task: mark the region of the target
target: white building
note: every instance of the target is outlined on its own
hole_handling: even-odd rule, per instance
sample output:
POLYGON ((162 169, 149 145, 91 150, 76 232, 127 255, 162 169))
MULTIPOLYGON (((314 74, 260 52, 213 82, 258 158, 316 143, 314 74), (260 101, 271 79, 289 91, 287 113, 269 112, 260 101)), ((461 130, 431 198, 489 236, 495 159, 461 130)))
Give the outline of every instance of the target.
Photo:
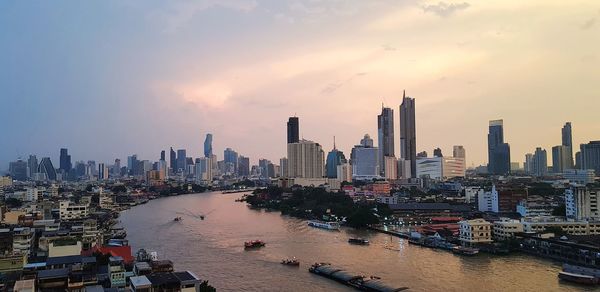
POLYGON ((518 220, 511 219, 507 218, 499 218, 502 220, 493 222, 493 239, 497 241, 501 241, 509 239, 514 237, 515 233, 519 233, 523 232, 523 224, 518 220))
POLYGON ((490 243, 492 242, 492 224, 484 219, 474 219, 472 220, 465 220, 459 222, 460 229, 460 235, 459 239, 464 246, 473 246, 471 245, 490 243))
POLYGON ((197 181, 210 182, 212 181, 213 177, 213 173, 212 158, 202 157, 196 160, 195 169, 195 177, 197 181))
POLYGON ((324 152, 320 144, 306 140, 302 140, 296 143, 291 143, 287 144, 288 169, 290 178, 324 178, 324 152))
POLYGON ((565 196, 566 214, 567 218, 579 221, 582 220, 600 220, 600 212, 599 205, 600 189, 592 189, 585 187, 572 187, 569 189, 565 190, 565 196))
POLYGON ((561 228, 563 232, 564 232, 570 235, 600 235, 600 222, 576 221, 565 221, 559 218, 553 217, 537 217, 533 218, 529 218, 522 220, 524 232, 530 232, 541 233, 545 232, 549 228, 561 228))
POLYGON ((397 174, 398 166, 397 158, 389 156, 385 156, 383 160, 384 162, 384 170, 385 178, 388 180, 396 180, 398 177, 398 172, 397 174))
POLYGON ((403 179, 410 179, 411 177, 411 164, 410 160, 406 160, 401 158, 399 159, 398 160, 398 172, 397 174, 398 178, 403 179))
POLYGON ((457 177, 464 177, 466 167, 464 158, 454 157, 421 157, 417 158, 416 165, 417 177, 429 177, 430 179, 439 180, 457 177))
POLYGON ((493 185, 491 191, 487 192, 478 192, 478 210, 481 212, 493 212, 498 213, 499 211, 499 202, 498 193, 495 187, 495 185, 493 185))
POLYGON ((480 195, 484 195, 485 191, 482 187, 466 187, 465 190, 465 203, 470 203, 479 198, 480 195))
POLYGON ((390 205, 394 205, 398 204, 398 196, 378 196, 377 198, 376 196, 376 201, 379 203, 390 205))
POLYGON ((361 144, 354 146, 351 153, 352 173, 353 180, 369 180, 381 178, 380 176, 379 151, 377 147, 373 147, 373 141, 368 134, 365 134, 363 139, 361 139, 361 144))
POLYGON ((26 254, 28 255, 31 251, 33 240, 34 232, 28 227, 18 227, 13 229, 13 252, 20 254, 26 254))
POLYGON ((73 204, 69 201, 61 201, 59 205, 59 209, 60 219, 63 220, 79 219, 84 218, 88 216, 88 206, 83 204, 77 205, 73 204))
POLYGON ((566 169, 563 173, 564 178, 568 180, 572 183, 575 183, 585 185, 591 183, 593 183, 595 179, 595 173, 593 169, 566 169))
POLYGON ((30 202, 37 202, 39 197, 39 191, 37 188, 33 187, 29 187, 27 188, 26 189, 26 200, 30 202))

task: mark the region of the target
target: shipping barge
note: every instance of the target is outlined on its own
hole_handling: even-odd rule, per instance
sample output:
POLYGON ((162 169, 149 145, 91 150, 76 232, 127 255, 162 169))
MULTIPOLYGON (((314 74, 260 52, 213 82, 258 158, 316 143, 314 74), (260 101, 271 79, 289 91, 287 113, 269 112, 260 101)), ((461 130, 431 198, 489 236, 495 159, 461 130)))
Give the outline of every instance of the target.
POLYGON ((394 292, 407 290, 407 287, 394 288, 381 281, 379 277, 373 277, 375 276, 367 277, 358 275, 354 275, 342 269, 334 267, 330 264, 326 263, 316 263, 309 268, 309 272, 331 279, 343 284, 362 291, 379 292, 394 292))

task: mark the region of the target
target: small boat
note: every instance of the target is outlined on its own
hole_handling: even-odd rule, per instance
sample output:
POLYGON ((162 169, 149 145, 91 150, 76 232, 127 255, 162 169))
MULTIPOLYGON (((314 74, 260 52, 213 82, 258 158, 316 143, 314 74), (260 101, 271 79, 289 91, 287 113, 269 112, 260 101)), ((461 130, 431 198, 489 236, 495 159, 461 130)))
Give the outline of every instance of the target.
POLYGON ((299 266, 300 264, 298 260, 294 258, 292 259, 285 259, 281 261, 281 264, 291 266, 299 266))
POLYGON ((558 277, 562 280, 563 280, 576 283, 588 285, 595 285, 599 283, 599 279, 593 276, 580 274, 565 272, 566 271, 563 271, 559 272, 558 277))
POLYGON ((475 248, 464 247, 460 246, 457 246, 452 249, 452 251, 453 253, 462 255, 473 256, 479 253, 479 249, 475 248))
POLYGON ((184 219, 181 217, 175 217, 173 221, 178 222, 182 221, 184 219))
POLYGON ((350 244, 363 245, 369 245, 369 241, 365 239, 361 238, 351 238, 347 240, 350 244))
POLYGON ((330 230, 339 230, 340 228, 340 224, 337 222, 328 222, 316 220, 310 220, 312 221, 308 221, 308 226, 325 229, 330 230))
POLYGON ((203 219, 204 221, 205 217, 204 215, 200 215, 199 217, 202 221, 203 219))
POLYGON ((254 240, 246 242, 244 244, 245 249, 257 248, 264 247, 265 245, 265 243, 263 241, 259 240, 254 240))

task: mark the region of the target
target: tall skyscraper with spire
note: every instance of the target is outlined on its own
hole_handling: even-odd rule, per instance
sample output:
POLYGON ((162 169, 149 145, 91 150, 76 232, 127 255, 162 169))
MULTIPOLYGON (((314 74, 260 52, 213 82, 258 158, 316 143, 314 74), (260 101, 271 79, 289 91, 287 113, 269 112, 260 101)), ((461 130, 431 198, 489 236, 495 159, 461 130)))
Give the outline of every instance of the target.
POLYGON ((334 137, 334 145, 332 150, 328 153, 326 161, 326 176, 329 178, 337 178, 337 167, 343 163, 346 163, 346 159, 344 153, 336 148, 335 139, 335 135, 334 137))
POLYGON ((416 135, 415 102, 414 98, 407 97, 404 90, 402 103, 400 106, 400 111, 399 115, 400 119, 400 144, 401 158, 406 161, 410 161, 410 177, 416 178, 416 135))
POLYGON ((204 143, 204 156, 208 158, 210 158, 211 157, 213 153, 212 148, 212 138, 213 138, 212 134, 208 133, 206 136, 204 143))
POLYGON ((378 141, 379 157, 379 161, 381 176, 385 177, 385 157, 395 157, 394 148, 394 126, 393 111, 391 108, 387 108, 382 105, 382 110, 377 120, 378 124, 378 141))

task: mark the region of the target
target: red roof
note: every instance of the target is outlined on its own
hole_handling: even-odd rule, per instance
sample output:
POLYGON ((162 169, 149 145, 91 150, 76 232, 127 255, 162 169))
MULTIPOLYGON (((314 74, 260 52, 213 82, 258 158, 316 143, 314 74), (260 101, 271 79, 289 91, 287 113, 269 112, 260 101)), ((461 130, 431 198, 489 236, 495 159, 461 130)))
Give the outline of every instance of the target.
POLYGON ((99 252, 103 254, 110 254, 111 256, 115 256, 122 257, 125 263, 129 264, 133 263, 134 259, 132 255, 131 246, 99 246, 97 245, 86 251, 82 251, 82 256, 90 256, 94 253, 99 252))

